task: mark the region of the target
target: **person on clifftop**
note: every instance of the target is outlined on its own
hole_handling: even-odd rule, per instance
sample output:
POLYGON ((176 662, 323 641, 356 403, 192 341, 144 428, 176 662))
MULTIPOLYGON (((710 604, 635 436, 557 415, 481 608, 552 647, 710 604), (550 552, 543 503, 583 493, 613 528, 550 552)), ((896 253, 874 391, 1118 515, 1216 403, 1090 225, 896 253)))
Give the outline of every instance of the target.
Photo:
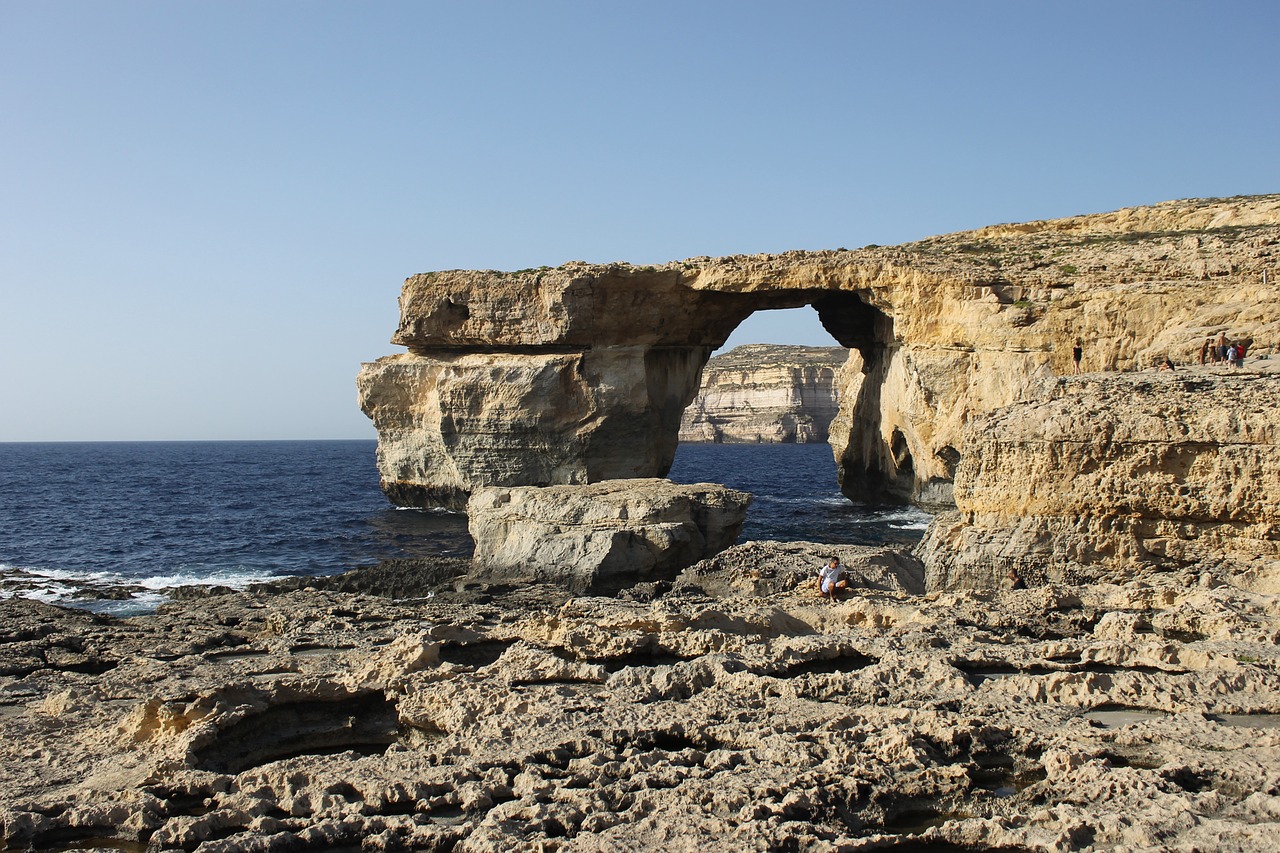
POLYGON ((848 588, 848 582, 843 577, 844 570, 838 557, 833 556, 818 572, 818 582, 820 594, 829 598, 833 604, 837 599, 838 591, 848 588))

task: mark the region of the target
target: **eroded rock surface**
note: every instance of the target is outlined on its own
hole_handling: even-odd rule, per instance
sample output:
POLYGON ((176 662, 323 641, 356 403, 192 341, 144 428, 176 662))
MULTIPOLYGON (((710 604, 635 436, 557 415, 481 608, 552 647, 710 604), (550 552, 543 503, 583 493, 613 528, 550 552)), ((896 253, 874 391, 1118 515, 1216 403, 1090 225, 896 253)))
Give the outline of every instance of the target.
POLYGON ((997 586, 1011 568, 1030 583, 1120 580, 1158 570, 1194 570, 1263 592, 1280 591, 1280 360, 1266 358, 1248 363, 1246 369, 1213 367, 1133 374, 1088 374, 1058 379, 1039 390, 1040 398, 1002 408, 971 424, 954 486, 957 512, 940 515, 933 522, 919 550, 929 567, 929 589, 997 586))
POLYGON ((703 348, 659 349, 631 345, 568 351, 553 346, 546 351, 439 351, 391 356, 365 366, 357 379, 363 409, 372 419, 379 435, 377 457, 383 490, 396 505, 464 508, 472 490, 481 486, 560 485, 666 475, 674 457, 680 413, 696 390, 698 373, 710 350, 703 348))
POLYGON ((679 485, 663 479, 609 480, 595 485, 511 488, 487 487, 474 492, 467 506, 468 526, 475 543, 473 562, 481 573, 493 577, 559 581, 576 592, 613 590, 645 581, 668 580, 680 570, 737 542, 751 499, 749 494, 714 484, 679 485))
POLYGON ((812 306, 838 343, 855 351, 838 390, 842 409, 831 430, 844 493, 856 499, 908 500, 947 507, 966 425, 976 416, 1021 400, 1041 381, 1071 372, 1072 344, 1081 339, 1085 371, 1143 369, 1166 356, 1183 365, 1197 356, 1206 335, 1246 340, 1254 357, 1280 349, 1280 195, 1177 201, 1101 214, 985 228, 892 247, 691 259, 655 267, 577 264, 519 272, 455 271, 416 275, 403 285, 396 342, 410 351, 365 366, 358 381, 362 406, 379 431, 379 462, 385 491, 400 504, 461 506, 470 490, 482 485, 550 485, 666 475, 674 455, 681 413, 697 392, 701 367, 741 320, 757 310, 812 306))
POLYGON ((320 590, 226 595, 165 607, 158 615, 119 621, 14 599, 0 603, 0 823, 9 849, 143 845, 158 851, 451 849, 456 851, 674 849, 847 851, 1273 850, 1280 833, 1280 615, 1276 598, 1169 574, 1118 585, 1047 585, 1029 590, 912 594, 910 556, 853 548, 843 554, 862 587, 834 606, 814 596, 811 573, 827 547, 750 543, 688 570, 672 591, 649 600, 572 597, 555 588, 489 586, 487 603, 474 601, 474 582, 457 580, 417 603, 320 590))

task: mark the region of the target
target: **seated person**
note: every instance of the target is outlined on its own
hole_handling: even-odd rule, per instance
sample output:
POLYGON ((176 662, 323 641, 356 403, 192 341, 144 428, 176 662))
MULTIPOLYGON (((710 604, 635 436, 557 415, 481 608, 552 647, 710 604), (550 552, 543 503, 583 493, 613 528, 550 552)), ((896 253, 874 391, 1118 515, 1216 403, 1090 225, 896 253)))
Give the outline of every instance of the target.
POLYGON ((833 556, 818 572, 819 593, 830 598, 833 603, 836 599, 838 590, 848 589, 848 582, 843 577, 844 570, 838 557, 833 556))

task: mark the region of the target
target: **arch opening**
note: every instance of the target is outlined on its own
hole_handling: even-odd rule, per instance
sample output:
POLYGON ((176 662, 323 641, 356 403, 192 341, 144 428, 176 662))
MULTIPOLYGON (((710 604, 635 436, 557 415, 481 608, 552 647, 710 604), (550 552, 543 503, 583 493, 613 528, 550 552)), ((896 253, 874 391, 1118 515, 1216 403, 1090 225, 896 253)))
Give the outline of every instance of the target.
POLYGON ((758 309, 740 323, 702 369, 698 392, 682 415, 680 439, 669 476, 679 482, 715 481, 756 495, 743 536, 764 539, 815 539, 832 542, 909 544, 917 541, 929 516, 913 508, 898 506, 910 502, 911 450, 899 429, 895 446, 871 436, 857 436, 852 443, 858 467, 848 490, 839 464, 849 452, 851 434, 855 429, 878 429, 879 391, 893 345, 893 320, 854 294, 828 294, 801 308, 758 309), (906 489, 895 489, 887 482, 889 475, 907 481, 906 489), (746 343, 765 339, 773 344, 746 343), (884 465, 898 462, 886 473, 884 465))
POLYGON ((849 354, 822 326, 816 313, 805 307, 757 310, 743 320, 701 368, 696 391, 680 415, 680 443, 737 443, 744 444, 803 443, 826 444, 830 425, 838 411, 838 377, 849 354))

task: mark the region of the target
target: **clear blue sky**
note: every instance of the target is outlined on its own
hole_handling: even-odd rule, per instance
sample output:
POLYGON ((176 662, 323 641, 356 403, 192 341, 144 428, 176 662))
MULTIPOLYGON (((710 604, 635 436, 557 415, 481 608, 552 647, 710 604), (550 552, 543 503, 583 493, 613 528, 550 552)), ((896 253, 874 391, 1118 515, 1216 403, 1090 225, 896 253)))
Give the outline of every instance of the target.
MULTIPOLYGON (((354 378, 361 362, 391 353, 399 286, 413 272, 454 268, 514 269, 573 260, 655 263, 701 255, 891 244, 987 224, 1095 212, 1174 198, 1280 192, 1280 4, 1272 2, 765 2, 172 2, 3 0, 0 20, 0 440, 65 440, 373 437, 355 401, 354 378)), ((755 315, 732 342, 831 343, 807 311, 755 315)))

